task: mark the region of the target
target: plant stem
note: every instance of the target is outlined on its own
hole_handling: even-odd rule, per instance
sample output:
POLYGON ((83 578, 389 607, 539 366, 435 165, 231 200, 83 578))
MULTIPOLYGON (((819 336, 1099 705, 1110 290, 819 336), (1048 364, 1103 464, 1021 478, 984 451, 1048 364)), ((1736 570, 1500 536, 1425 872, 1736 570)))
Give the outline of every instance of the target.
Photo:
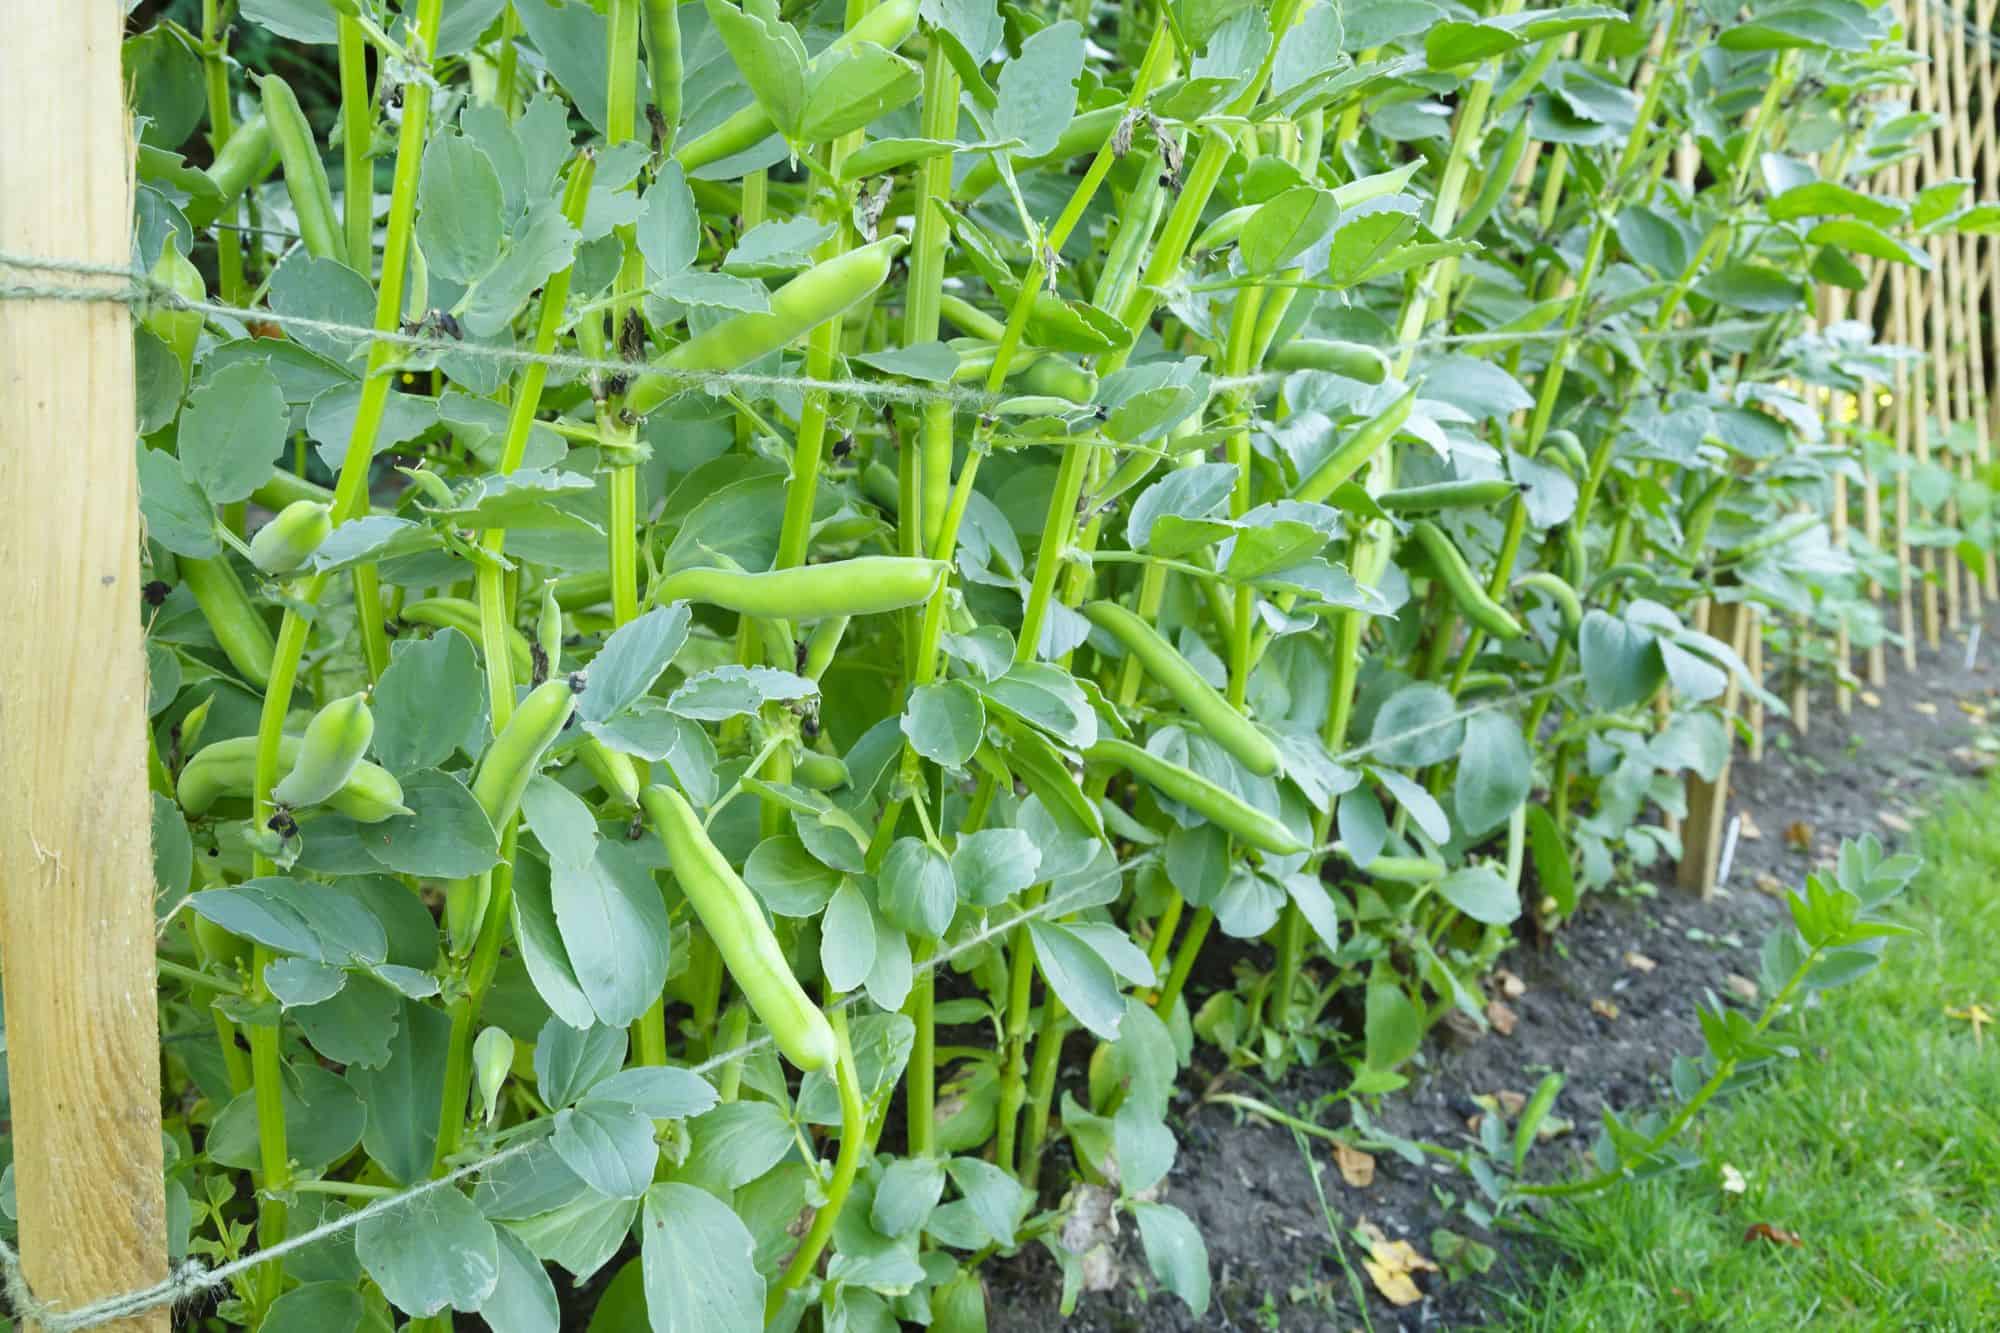
POLYGON ((1032 1198, 1038 1194, 1041 1158, 1046 1143, 1055 1083, 1065 1036, 1069 1026, 1067 1009, 1052 991, 1045 996, 1041 1023, 1035 1036, 1035 1052, 1029 1084, 1027 1113, 1022 1133, 1019 1178, 1032 1198))
MULTIPOLYGON (((228 27, 221 20, 221 0, 202 0, 202 59, 212 155, 217 157, 234 132, 227 63, 228 27)), ((245 304, 242 235, 231 225, 223 225, 216 234, 219 294, 223 303, 231 305, 245 304)), ((217 221, 233 225, 242 217, 240 198, 225 208, 217 221)))
POLYGON ((813 1269, 830 1236, 855 1179, 867 1133, 867 1122, 845 1011, 837 1006, 828 1014, 837 1042, 836 1082, 841 1110, 841 1133, 832 1179, 827 1188, 825 1202, 819 1207, 797 1252, 767 1299, 766 1324, 774 1322, 785 1304, 787 1293, 798 1286, 813 1269))
POLYGON ((373 174, 371 149, 373 118, 366 73, 366 43, 359 21, 344 15, 337 17, 337 55, 341 102, 344 246, 349 267, 366 277, 372 272, 373 174))
POLYGON ((1181 995, 1203 943, 1213 923, 1214 914, 1211 908, 1203 907, 1198 909, 1192 920, 1176 954, 1172 969, 1153 1006, 1158 1011, 1169 1013, 1181 995))

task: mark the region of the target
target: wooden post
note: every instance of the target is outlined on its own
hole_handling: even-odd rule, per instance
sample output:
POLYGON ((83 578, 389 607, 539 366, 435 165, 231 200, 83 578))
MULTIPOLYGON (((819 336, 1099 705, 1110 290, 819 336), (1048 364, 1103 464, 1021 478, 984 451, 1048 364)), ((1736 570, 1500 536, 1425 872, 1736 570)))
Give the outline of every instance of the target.
MULTIPOLYGON (((1731 726, 1723 765, 1713 782, 1691 774, 1687 782, 1688 812, 1682 831, 1682 855, 1677 874, 1679 887, 1706 899, 1714 890, 1726 820, 1730 770, 1735 747, 1733 717, 1740 693, 1738 680, 1732 675, 1721 702, 1727 725, 1731 726)), ((1747 646, 1745 633, 1751 618, 1744 604, 1715 602, 1711 608, 1708 633, 1732 646, 1741 657, 1747 646)))
MULTIPOLYGON (((121 301, 0 299, 0 562, 12 584, 0 610, 0 860, 0 952, 4 973, 16 1193, 25 1279, 38 1301, 72 1308, 162 1281, 166 1266, 149 793, 145 782, 147 691, 142 643, 131 312, 121 301)), ((129 265, 133 159, 120 67, 123 6, 91 1, 14 9, 0 57, 9 110, 0 120, 0 248, 11 253, 129 265)), ((103 1327, 167 1333, 166 1307, 103 1327)), ((33 273, 10 280, 124 286, 126 280, 33 273)))
MULTIPOLYGON (((1765 683, 1763 638, 1759 607, 1753 603, 1745 603, 1739 608, 1746 622, 1744 629, 1745 646, 1742 656, 1749 679, 1761 692, 1765 683)), ((1764 758, 1766 707, 1761 693, 1752 693, 1748 705, 1748 724, 1749 728, 1748 755, 1754 763, 1764 758)))

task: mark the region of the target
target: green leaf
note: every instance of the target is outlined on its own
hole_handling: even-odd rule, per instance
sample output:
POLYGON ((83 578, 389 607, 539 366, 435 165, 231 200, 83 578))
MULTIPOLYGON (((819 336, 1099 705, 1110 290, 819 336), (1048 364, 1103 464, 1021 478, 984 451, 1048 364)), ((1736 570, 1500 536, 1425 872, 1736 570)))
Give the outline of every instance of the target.
POLYGON ((540 1029, 532 1056, 539 1098, 550 1107, 569 1107, 621 1068, 628 1050, 629 1038, 624 1028, 593 1024, 583 1028, 574 1028, 554 1016, 540 1029))
POLYGON ((499 1277, 498 1241, 493 1227, 466 1196, 453 1187, 429 1190, 421 1199, 368 1217, 356 1229, 355 1250, 367 1272, 393 1306, 411 1316, 428 1316, 448 1307, 467 1312, 476 1311, 494 1291, 499 1277))
POLYGON ((1370 737, 1371 758, 1383 764, 1415 768, 1446 761, 1461 751, 1466 735, 1465 721, 1456 717, 1457 705, 1449 691, 1435 684, 1419 683, 1406 686, 1389 697, 1376 714, 1370 737))
POLYGON ((1035 1200, 1012 1174, 992 1163, 968 1157, 953 1157, 946 1164, 946 1170, 963 1197, 969 1212, 993 1244, 1003 1248, 1012 1248, 1017 1230, 1035 1200))
POLYGON ((747 0, 741 9, 722 0, 707 0, 707 12, 738 70, 777 129, 789 139, 797 140, 806 102, 808 55, 798 32, 781 18, 774 0, 747 0))
POLYGON ((1126 534, 1128 543, 1136 550, 1153 549, 1153 528, 1162 517, 1171 516, 1186 520, 1200 520, 1213 513, 1229 496, 1234 486, 1237 471, 1233 465, 1222 463, 1202 463, 1172 471, 1144 491, 1133 504, 1127 519, 1126 534))
MULTIPOLYGON (((316 1172, 347 1155, 362 1138, 369 1111, 346 1080, 307 1061, 287 1063, 280 1087, 289 1156, 303 1169, 316 1172)), ((254 1093, 247 1091, 232 1099, 216 1117, 206 1139, 206 1153, 217 1163, 242 1170, 260 1167, 258 1118, 254 1093)))
POLYGON ((1133 1201, 1129 1205, 1137 1222, 1149 1268, 1160 1283, 1182 1299, 1197 1316, 1205 1314, 1211 1296, 1207 1249, 1196 1226, 1178 1209, 1166 1204, 1133 1201))
POLYGON ((670 697, 667 706, 682 717, 700 721, 720 721, 755 712, 767 702, 783 702, 811 698, 819 692, 815 683, 792 672, 772 668, 725 665, 688 678, 670 697))
POLYGON ((656 277, 665 277, 687 271, 698 255, 700 240, 700 219, 680 162, 669 160, 644 195, 641 215, 635 227, 635 238, 645 262, 656 277))
POLYGON ((497 1277, 493 1289, 478 1311, 494 1333, 557 1333, 561 1322, 561 1310, 556 1290, 541 1262, 518 1237, 505 1228, 493 1228, 497 1243, 497 1277))
POLYGON ((1254 274, 1275 273, 1329 233, 1339 210, 1330 192, 1306 185, 1291 188, 1263 203, 1245 224, 1239 248, 1247 269, 1254 274))
POLYGON ((753 1263, 754 1240, 735 1213, 708 1193, 690 1186, 669 1183, 652 1186, 645 1194, 641 1240, 646 1303, 653 1333, 732 1333, 762 1327, 766 1282, 753 1263))
POLYGON ((913 100, 922 87, 922 72, 916 64, 873 43, 857 42, 842 48, 830 48, 810 63, 797 137, 803 143, 820 144, 868 125, 913 100))
POLYGON ((498 836, 484 810, 459 778, 433 768, 412 773, 402 778, 403 802, 413 812, 366 826, 361 836, 367 851, 381 866, 396 873, 437 878, 461 878, 479 874, 498 863, 498 836))
POLYGON ((1020 54, 1004 63, 997 80, 998 104, 993 116, 993 137, 1002 140, 1020 139, 1019 156, 1040 157, 1052 152, 1075 112, 1077 96, 1076 83, 1083 70, 1084 46, 1081 26, 1072 20, 1063 20, 1041 29, 1021 44, 1020 54))
POLYGON ((1507 925, 1520 915, 1520 897, 1493 868, 1484 864, 1455 870, 1438 883, 1437 890, 1440 895, 1468 917, 1489 925, 1507 925))
POLYGON ((1083 1026, 1105 1041, 1116 1040, 1125 1005, 1114 974, 1098 953, 1068 928, 1038 919, 1028 923, 1036 964, 1051 988, 1083 1026))
POLYGON ((659 1153, 651 1118, 626 1105, 591 1100, 558 1112, 553 1121, 552 1143, 560 1159, 584 1182, 610 1198, 639 1198, 651 1183, 659 1153))
POLYGON ((572 865, 588 864, 594 857, 599 836, 595 816, 581 798, 546 773, 535 773, 522 792, 520 807, 522 817, 552 862, 572 865))
POLYGON ((1027 833, 1017 828, 994 828, 962 834, 952 854, 951 869, 961 898, 972 906, 987 908, 998 906, 1036 881, 1042 858, 1041 849, 1027 833))
POLYGON ((683 1169, 695 1168, 705 1180, 714 1180, 724 1189, 739 1189, 764 1176, 793 1150, 795 1142, 791 1125, 779 1107, 764 1101, 741 1101, 717 1105, 687 1124, 693 1149, 683 1169))
POLYGON ((290 415, 283 394, 268 367, 256 362, 243 362, 204 376, 192 387, 177 430, 179 455, 187 476, 213 504, 226 504, 244 500, 270 477, 289 431, 290 415))
POLYGON ((1768 201, 1766 212, 1772 221, 1787 221, 1816 216, 1850 216, 1878 226, 1892 225, 1902 219, 1905 209, 1899 202, 1872 195, 1832 181, 1819 180, 1797 185, 1783 191, 1768 201))
POLYGON ((1856 218, 1826 220, 1813 227, 1806 238, 1809 244, 1834 246, 1851 253, 1909 265, 1926 272, 1931 268, 1931 260, 1925 251, 1896 239, 1872 223, 1856 218))
POLYGON ((894 842, 877 874, 877 905, 887 921, 913 934, 930 939, 941 939, 949 928, 957 907, 957 890, 950 864, 942 853, 919 838, 905 837, 894 842))
POLYGON ((1422 1037, 1422 1017, 1400 985, 1390 981, 1371 982, 1366 991, 1364 1028, 1366 1061, 1370 1068, 1381 1071, 1394 1070, 1415 1053, 1422 1037))
POLYGON ((1537 880, 1543 893, 1554 899, 1558 913, 1566 916, 1575 910, 1577 899, 1568 853, 1559 828, 1545 807, 1537 805, 1528 809, 1527 832, 1537 880))
POLYGON ((876 964, 878 948, 877 924, 866 897, 852 880, 844 880, 829 902, 821 922, 820 963, 828 984, 835 992, 845 993, 864 983, 870 976, 876 964))
POLYGON ((137 471, 140 489, 140 504, 147 536, 176 555, 204 559, 216 556, 222 548, 215 534, 215 519, 212 507, 200 490, 189 480, 179 457, 141 445, 137 452, 137 471))
POLYGON ((1459 828, 1469 837, 1476 837, 1498 826, 1525 800, 1532 784, 1533 759, 1516 719, 1504 712, 1485 712, 1467 719, 1453 794, 1459 828))
POLYGON ((498 258, 503 240, 502 188, 492 161, 472 140, 453 133, 434 136, 424 153, 418 199, 417 239, 431 269, 451 279, 468 284, 479 278, 498 258))
POLYGON ((275 1333, 288 1329, 330 1330, 339 1333, 358 1329, 366 1312, 360 1292, 353 1283, 322 1281, 310 1283, 287 1292, 272 1303, 258 1329, 275 1333))
POLYGON ((1653 633, 1616 618, 1600 609, 1588 610, 1578 632, 1579 655, 1590 700, 1599 709, 1614 710, 1632 707, 1649 699, 1664 678, 1664 665, 1653 633))
POLYGON ((884 1170, 871 1205, 869 1221, 875 1230, 885 1236, 898 1237, 913 1233, 926 1221, 941 1198, 946 1176, 944 1164, 936 1158, 906 1158, 892 1161, 884 1170))
POLYGON ((1005 676, 993 681, 975 683, 974 688, 992 705, 1078 749, 1088 748, 1098 737, 1097 716, 1076 681, 1058 666, 1040 662, 1016 663, 1005 676))
POLYGON ((460 319, 466 331, 476 337, 491 337, 503 332, 532 295, 553 274, 570 265, 581 237, 565 218, 555 200, 537 200, 511 234, 499 261, 476 281, 461 303, 460 319))
POLYGON ((923 685, 912 690, 901 720, 901 729, 918 755, 948 769, 962 769, 970 761, 984 734, 985 712, 978 692, 962 681, 953 680, 923 685))
POLYGON ((346 1080, 367 1107, 367 1126, 362 1142, 369 1156, 393 1182, 410 1183, 428 1178, 435 1147, 451 1024, 449 1017, 431 1006, 403 999, 389 1059, 378 1069, 347 1069, 346 1080))
POLYGON ((600 842, 593 862, 581 867, 551 866, 552 899, 557 924, 576 979, 600 1022, 618 1027, 635 1021, 660 993, 669 973, 671 927, 663 898, 650 870, 637 852, 614 842, 600 842))
POLYGON ((960 363, 959 354, 946 343, 933 341, 909 346, 858 354, 852 359, 885 373, 930 383, 945 384, 951 381, 960 363))
POLYGON ((744 864, 743 879, 773 915, 798 918, 817 917, 844 881, 842 873, 821 863, 795 835, 779 835, 761 840, 744 864))
POLYGON ((544 860, 524 850, 516 856, 512 915, 515 938, 520 947, 523 963, 538 995, 555 1015, 571 1027, 591 1026, 596 1015, 578 981, 564 945, 553 908, 550 872, 544 860))
POLYGON ((646 694, 687 639, 691 613, 683 603, 652 610, 617 629, 605 642, 587 673, 588 685, 576 702, 579 717, 586 722, 605 722, 646 694))
POLYGON ((482 678, 471 641, 457 631, 446 628, 424 639, 402 638, 393 645, 391 662, 374 689, 371 704, 377 723, 372 746, 377 761, 400 778, 447 762, 479 719, 484 695, 482 678))
POLYGON ((1722 49, 1732 51, 1759 51, 1793 49, 1858 52, 1866 51, 1874 40, 1885 33, 1883 21, 1853 0, 1808 0, 1804 2, 1764 9, 1747 22, 1725 24, 1716 41, 1722 49))

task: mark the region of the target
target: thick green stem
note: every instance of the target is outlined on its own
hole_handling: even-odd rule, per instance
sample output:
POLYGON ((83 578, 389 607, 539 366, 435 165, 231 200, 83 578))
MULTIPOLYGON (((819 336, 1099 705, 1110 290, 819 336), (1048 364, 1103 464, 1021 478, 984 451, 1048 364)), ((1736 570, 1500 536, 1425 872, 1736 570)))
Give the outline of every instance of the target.
POLYGON ((1067 1009, 1052 992, 1045 996, 1042 1018, 1035 1036, 1035 1052, 1029 1080, 1027 1111, 1022 1131, 1018 1178, 1034 1198, 1038 1193, 1041 1158, 1046 1144, 1056 1079, 1059 1069, 1064 1037, 1069 1027, 1067 1009))
POLYGON ((935 1028, 935 969, 927 965, 936 948, 934 942, 923 941, 915 951, 915 973, 905 1012, 914 1025, 915 1033, 905 1081, 907 1124, 906 1134, 908 1154, 914 1158, 930 1156, 934 1150, 936 1033, 935 1028))
POLYGON ((841 1111, 840 1139, 832 1178, 827 1188, 825 1201, 815 1212, 811 1226, 786 1270, 767 1298, 766 1324, 773 1322, 785 1304, 787 1295, 812 1272, 833 1231, 857 1173, 867 1134, 867 1120, 844 1009, 836 1007, 829 1014, 837 1045, 836 1083, 841 1111))
MULTIPOLYGON (((221 21, 221 0, 202 0, 202 56, 212 159, 220 159, 223 148, 235 131, 230 97, 227 56, 228 26, 221 21)), ((243 305, 245 291, 241 235, 233 226, 242 216, 240 199, 233 198, 217 219, 222 225, 216 233, 219 293, 224 304, 243 305)))
POLYGON ((1176 953, 1172 969, 1154 1004, 1154 1009, 1169 1014, 1182 993, 1200 950, 1213 923, 1214 913, 1210 908, 1198 908, 1176 953))
POLYGON ((366 72, 366 42, 359 21, 343 15, 337 19, 337 54, 341 101, 343 181, 343 238, 349 266, 366 277, 372 272, 373 174, 371 150, 373 122, 366 72))
MULTIPOLYGON (((999 1097, 995 1161, 1004 1170, 1014 1170, 1019 1112, 1025 1100, 1026 1055, 1034 965, 1033 947, 1028 924, 1015 925, 1010 938, 1008 1003, 1005 1021, 1007 1047, 999 1097)), ((1037 886, 1027 897, 1026 910, 1032 912, 1045 900, 1046 886, 1037 886)))

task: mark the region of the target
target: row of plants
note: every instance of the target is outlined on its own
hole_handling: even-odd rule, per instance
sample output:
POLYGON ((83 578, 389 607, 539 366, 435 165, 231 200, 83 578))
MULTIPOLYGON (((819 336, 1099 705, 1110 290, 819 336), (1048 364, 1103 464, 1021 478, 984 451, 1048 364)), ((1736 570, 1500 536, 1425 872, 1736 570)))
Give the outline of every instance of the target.
MULTIPOLYGON (((1704 609, 1731 600, 1881 633, 1864 588, 1884 557, 1824 523, 1835 475, 1897 466, 1850 410, 1895 364, 1866 325, 1814 322, 1820 292, 1923 257, 1924 234, 1993 225, 1956 184, 1898 200, 1868 187, 1932 128, 1903 100, 1910 62, 1884 8, 1646 0, 1624 7, 1169 0, 1104 7, 959 1, 207 0, 160 15, 125 45, 139 136, 135 258, 158 292, 136 329, 154 800, 174 1255, 230 1261, 467 1166, 481 1169, 248 1272, 204 1320, 267 1328, 448 1328, 455 1309, 503 1330, 556 1329, 565 1303, 547 1265, 590 1287, 595 1329, 984 1327, 982 1261, 1045 1246, 1073 1300, 1126 1230, 1163 1288, 1206 1306, 1203 1240, 1163 1188, 1177 1151, 1169 1113, 1197 1042, 1263 1074, 1344 1061, 1357 1099, 1394 1091, 1436 1021, 1486 1022, 1482 975, 1525 925, 1554 931, 1581 900, 1680 852, 1666 820, 1728 756, 1727 685, 1759 691, 1704 609), (291 80, 238 63, 252 49, 323 74, 306 110, 291 80)), ((1759 1019, 1716 1009, 1711 1065, 1677 1081, 1692 1107, 1769 1049, 1764 1029, 1792 997, 1873 962, 1879 902, 1909 871, 1865 849, 1801 898, 1759 1019)), ((1936 542, 1985 544, 1986 490, 1937 467, 1911 480, 1936 542)), ((1603 1126, 1605 1179, 1672 1162, 1673 1117, 1603 1126)), ((1457 1156, 1496 1210, 1521 1195, 1500 1144, 1457 1156)))

